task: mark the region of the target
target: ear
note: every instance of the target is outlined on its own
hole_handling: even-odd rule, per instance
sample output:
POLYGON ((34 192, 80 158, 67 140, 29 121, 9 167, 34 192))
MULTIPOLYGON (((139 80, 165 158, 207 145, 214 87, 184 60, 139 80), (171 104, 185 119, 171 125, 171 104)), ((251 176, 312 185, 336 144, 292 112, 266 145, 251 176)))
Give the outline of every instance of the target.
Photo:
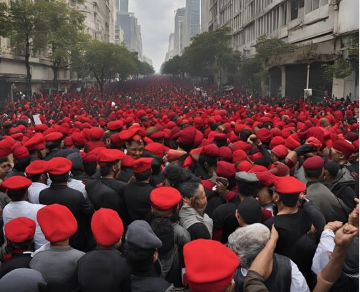
POLYGON ((273 198, 273 202, 278 202, 280 199, 279 194, 275 192, 273 194, 272 200, 273 198))
POLYGON ((206 170, 208 167, 208 163, 206 162, 204 162, 203 165, 206 170))
POLYGON ((158 259, 158 250, 155 250, 153 257, 153 262, 155 263, 158 259))
POLYGON ((126 148, 130 147, 129 146, 129 144, 130 143, 126 142, 125 143, 126 148))

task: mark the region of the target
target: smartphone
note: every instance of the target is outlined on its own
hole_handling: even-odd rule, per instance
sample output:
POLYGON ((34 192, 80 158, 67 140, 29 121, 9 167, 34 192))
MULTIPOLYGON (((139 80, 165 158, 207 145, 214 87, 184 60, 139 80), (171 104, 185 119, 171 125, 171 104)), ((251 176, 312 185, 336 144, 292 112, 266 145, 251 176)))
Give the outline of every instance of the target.
POLYGON ((221 183, 225 186, 229 185, 228 184, 228 180, 223 178, 217 178, 216 181, 221 183))

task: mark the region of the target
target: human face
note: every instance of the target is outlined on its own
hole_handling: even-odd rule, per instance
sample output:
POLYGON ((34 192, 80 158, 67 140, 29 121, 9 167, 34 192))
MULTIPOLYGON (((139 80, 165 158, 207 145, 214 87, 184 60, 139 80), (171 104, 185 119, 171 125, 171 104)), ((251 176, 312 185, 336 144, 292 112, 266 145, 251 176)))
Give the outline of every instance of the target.
POLYGON ((194 197, 193 205, 195 209, 200 210, 205 209, 205 208, 207 204, 207 199, 206 194, 204 188, 202 184, 199 184, 199 186, 195 192, 194 197))
POLYGON ((11 170, 11 166, 9 161, 7 161, 0 164, 0 179, 4 179, 9 171, 11 170))
POLYGON ((339 163, 343 160, 344 156, 343 153, 342 153, 338 151, 333 148, 331 148, 329 154, 330 161, 331 160, 335 162, 339 163))
POLYGON ((135 141, 131 141, 128 145, 127 143, 127 155, 134 157, 136 159, 140 158, 142 156, 144 149, 144 145, 142 141, 140 142, 135 141))

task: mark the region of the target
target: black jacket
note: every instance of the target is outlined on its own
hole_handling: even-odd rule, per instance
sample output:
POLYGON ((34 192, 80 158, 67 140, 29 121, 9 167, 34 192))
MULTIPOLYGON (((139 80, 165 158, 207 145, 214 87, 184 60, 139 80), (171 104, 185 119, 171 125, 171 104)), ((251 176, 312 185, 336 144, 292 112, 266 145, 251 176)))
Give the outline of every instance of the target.
POLYGON ((65 185, 56 185, 52 184, 49 188, 42 190, 39 195, 39 203, 41 204, 48 205, 57 203, 68 207, 76 219, 78 224, 78 228, 76 232, 70 239, 70 244, 73 248, 84 251, 86 250, 87 241, 89 237, 90 223, 91 217, 94 211, 93 207, 89 203, 84 197, 81 192, 70 188, 65 185))
POLYGON ((81 289, 82 292, 96 292, 100 291, 113 292, 125 292, 130 291, 130 268, 127 263, 125 258, 122 257, 119 251, 112 249, 113 250, 102 251, 96 250, 89 252, 78 261, 78 278, 81 289))

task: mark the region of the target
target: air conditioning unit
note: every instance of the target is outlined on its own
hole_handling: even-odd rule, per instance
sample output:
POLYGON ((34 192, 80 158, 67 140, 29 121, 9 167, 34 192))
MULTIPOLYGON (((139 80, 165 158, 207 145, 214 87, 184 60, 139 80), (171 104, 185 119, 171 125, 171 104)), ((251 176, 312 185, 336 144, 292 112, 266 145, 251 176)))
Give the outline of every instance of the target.
POLYGON ((312 96, 312 89, 304 89, 304 99, 305 99, 312 96))

